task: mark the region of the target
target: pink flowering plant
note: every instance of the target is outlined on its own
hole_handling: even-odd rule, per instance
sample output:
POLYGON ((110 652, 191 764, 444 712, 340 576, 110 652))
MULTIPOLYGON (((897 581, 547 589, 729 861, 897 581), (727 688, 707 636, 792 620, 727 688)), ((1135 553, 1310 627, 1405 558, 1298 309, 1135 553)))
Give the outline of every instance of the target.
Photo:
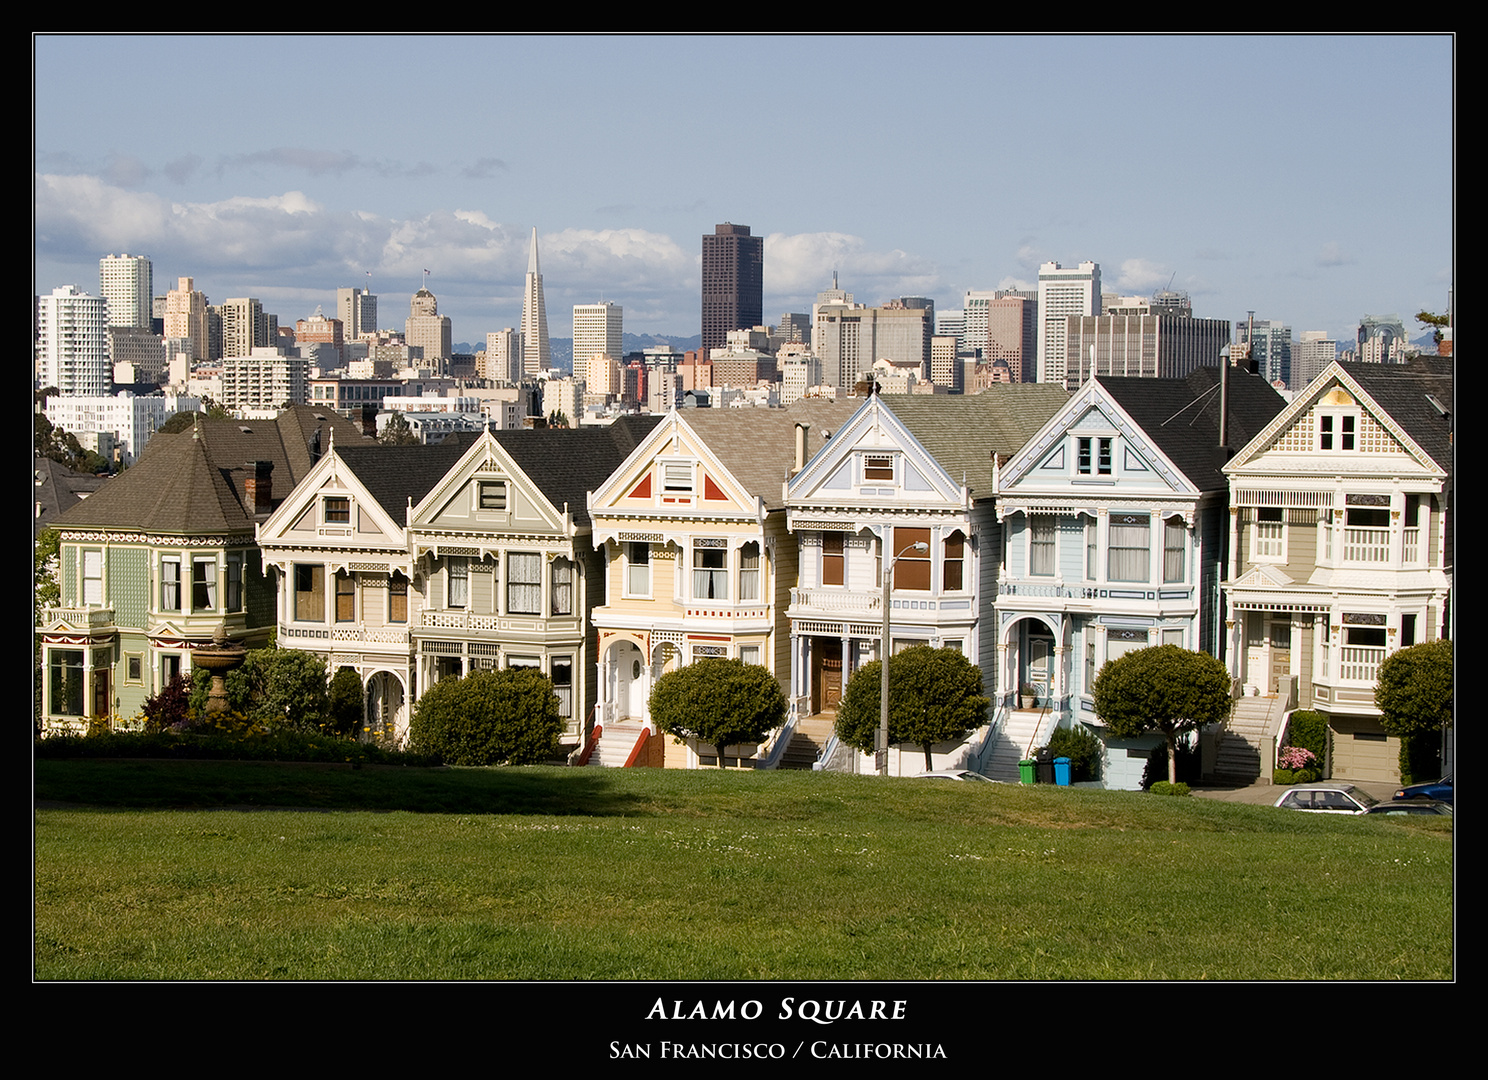
POLYGON ((1316 758, 1312 751, 1299 747, 1287 747, 1282 749, 1278 756, 1277 763, 1278 767, 1291 770, 1297 770, 1309 767, 1315 762, 1316 758))

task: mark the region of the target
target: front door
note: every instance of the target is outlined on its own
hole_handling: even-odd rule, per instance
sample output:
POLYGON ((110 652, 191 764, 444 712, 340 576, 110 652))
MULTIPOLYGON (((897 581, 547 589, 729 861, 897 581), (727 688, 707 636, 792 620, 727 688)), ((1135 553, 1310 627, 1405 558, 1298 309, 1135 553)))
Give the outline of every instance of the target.
POLYGON ((1034 685, 1041 701, 1046 700, 1052 683, 1053 636, 1045 632, 1030 631, 1028 635, 1028 658, 1026 681, 1034 685))
POLYGON ((817 713, 835 711, 840 701, 842 690, 842 643, 840 639, 830 638, 816 638, 813 643, 813 655, 816 661, 813 682, 813 695, 812 712, 817 713))
POLYGON ((1277 616, 1271 620, 1269 645, 1270 655, 1270 680, 1265 692, 1279 694, 1289 678, 1291 671, 1291 623, 1290 616, 1277 616))

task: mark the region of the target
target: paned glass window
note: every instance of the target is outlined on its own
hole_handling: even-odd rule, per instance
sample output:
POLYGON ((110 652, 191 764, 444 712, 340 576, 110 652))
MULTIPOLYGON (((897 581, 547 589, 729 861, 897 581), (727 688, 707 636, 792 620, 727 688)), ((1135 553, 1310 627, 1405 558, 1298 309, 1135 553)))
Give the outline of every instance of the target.
POLYGON ((943 590, 949 592, 961 591, 964 587, 964 565, 965 537, 958 530, 945 540, 943 559, 943 590))
POLYGON ((181 566, 179 558, 165 558, 161 564, 161 595, 160 606, 162 611, 180 611, 181 566))
POLYGON ((312 564, 295 564, 294 569, 295 599, 295 618, 300 621, 323 622, 325 617, 324 566, 312 564))
POLYGON ((642 542, 632 542, 627 544, 626 591, 627 595, 637 597, 649 597, 651 593, 650 545, 642 542))
POLYGON ((573 563, 569 560, 561 557, 554 560, 551 565, 552 580, 551 589, 551 614, 556 615, 573 615, 573 563))
POLYGON ((345 571, 338 571, 335 577, 335 622, 349 622, 354 621, 355 597, 355 580, 353 576, 345 571))
POLYGON ((726 540, 694 540, 693 561, 693 595, 695 599, 727 600, 729 595, 728 584, 727 555, 726 540))
POLYGON ((408 619, 408 579, 399 572, 394 572, 389 578, 389 607, 388 614, 389 622, 396 623, 406 623, 408 619))
POLYGON ((1185 580, 1186 562, 1187 530, 1182 518, 1170 517, 1164 522, 1164 548, 1163 579, 1164 583, 1180 583, 1185 580))
POLYGON ((841 586, 845 581, 845 548, 844 533, 828 532, 822 534, 822 585, 841 586))
POLYGON ((899 557, 893 568, 893 587, 900 590, 929 591, 932 585, 931 568, 930 529, 894 528, 893 535, 894 554, 899 557), (924 544, 923 550, 915 550, 914 544, 924 544))
POLYGON ((212 558, 196 558, 192 564, 192 607, 194 611, 212 610, 216 608, 216 597, 217 573, 216 560, 212 558))
POLYGON ((469 603, 469 557, 449 557, 447 563, 448 578, 447 603, 448 608, 466 608, 469 603))
POLYGON ((750 542, 742 547, 740 555, 740 586, 739 595, 741 601, 759 600, 760 578, 760 551, 758 542, 750 542))
POLYGON ((518 553, 507 556, 507 612, 515 614, 541 614, 542 555, 534 553, 518 553))
POLYGON ((1055 517, 1047 514, 1036 514, 1029 517, 1030 533, 1030 576, 1055 576, 1057 547, 1055 517))
POLYGON ((1111 514, 1109 529, 1109 580, 1123 582, 1145 582, 1149 580, 1150 570, 1150 514, 1111 514))

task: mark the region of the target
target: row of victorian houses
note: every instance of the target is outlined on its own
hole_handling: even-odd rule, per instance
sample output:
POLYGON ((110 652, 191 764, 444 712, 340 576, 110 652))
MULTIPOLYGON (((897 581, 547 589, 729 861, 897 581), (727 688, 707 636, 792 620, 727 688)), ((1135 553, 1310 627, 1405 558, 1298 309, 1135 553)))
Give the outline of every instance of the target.
MULTIPOLYGON (((1321 710, 1333 726, 1334 775, 1392 774, 1396 758, 1373 709, 1374 672, 1390 650, 1450 633, 1451 364, 1429 359, 1396 366, 1335 364, 1289 405, 1259 377, 1204 368, 1181 380, 1098 378, 1071 395, 1056 386, 1018 383, 963 397, 878 396, 838 403, 803 400, 786 410, 694 410, 625 418, 606 428, 494 432, 433 447, 381 448, 335 414, 297 406, 270 423, 200 420, 193 431, 155 438, 136 466, 60 517, 62 605, 46 613, 41 632, 44 727, 59 731, 102 715, 130 716, 215 635, 312 651, 362 677, 371 729, 398 739, 420 694, 438 680, 485 668, 535 666, 553 679, 576 762, 694 767, 719 763, 719 748, 655 738, 646 703, 658 676, 700 657, 734 657, 771 668, 791 702, 788 725, 760 747, 723 747, 724 763, 775 765, 791 739, 830 718, 852 672, 883 653, 884 595, 889 595, 889 649, 924 643, 960 650, 981 667, 994 722, 961 744, 937 747, 937 761, 1015 777, 1016 761, 1061 725, 1100 729, 1091 689, 1101 665, 1129 650, 1170 643, 1224 657, 1236 681, 1236 728, 1254 725, 1235 770, 1257 772, 1291 708, 1321 710)), ((1135 787, 1155 740, 1107 740, 1106 785, 1135 787)), ((827 759, 831 767, 866 767, 850 752, 827 759)))

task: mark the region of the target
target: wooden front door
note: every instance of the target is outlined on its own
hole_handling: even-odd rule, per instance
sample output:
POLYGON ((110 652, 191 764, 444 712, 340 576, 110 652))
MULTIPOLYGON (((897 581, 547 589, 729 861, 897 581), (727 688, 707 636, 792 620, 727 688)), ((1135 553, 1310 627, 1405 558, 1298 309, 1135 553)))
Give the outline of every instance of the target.
POLYGON ((842 691, 842 643, 840 639, 816 638, 813 643, 813 655, 816 661, 813 682, 812 712, 817 713, 835 710, 840 702, 842 691))

